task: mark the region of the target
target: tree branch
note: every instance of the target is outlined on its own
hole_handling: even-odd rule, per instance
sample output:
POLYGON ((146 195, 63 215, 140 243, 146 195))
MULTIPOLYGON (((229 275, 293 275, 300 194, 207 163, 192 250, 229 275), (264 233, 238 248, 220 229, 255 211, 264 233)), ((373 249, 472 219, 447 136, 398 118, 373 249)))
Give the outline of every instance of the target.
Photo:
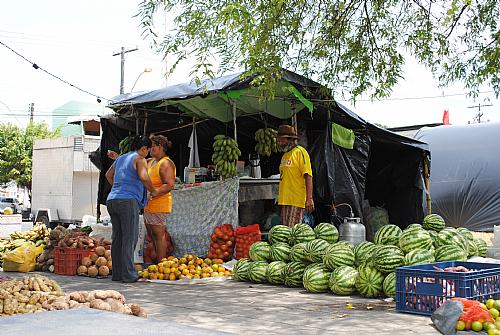
POLYGON ((446 35, 446 39, 448 39, 452 33, 454 29, 458 23, 459 20, 461 16, 464 12, 468 6, 467 4, 463 6, 460 12, 456 18, 455 19, 448 34, 446 35))

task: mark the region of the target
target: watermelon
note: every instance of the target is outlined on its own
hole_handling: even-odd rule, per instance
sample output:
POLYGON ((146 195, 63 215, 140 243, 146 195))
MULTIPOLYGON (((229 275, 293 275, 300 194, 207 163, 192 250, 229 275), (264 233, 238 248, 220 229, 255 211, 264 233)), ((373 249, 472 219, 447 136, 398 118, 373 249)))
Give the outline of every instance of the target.
POLYGON ((306 256, 307 260, 312 263, 319 263, 323 261, 323 258, 326 250, 330 245, 327 241, 320 239, 316 239, 311 241, 310 241, 305 244, 306 256))
POLYGON ((323 258, 323 262, 330 270, 334 270, 336 268, 343 265, 350 266, 354 266, 355 255, 354 252, 354 248, 351 244, 339 243, 339 242, 332 245, 326 250, 323 258))
POLYGON ((430 235, 426 230, 422 229, 412 229, 410 230, 406 230, 402 233, 400 237, 399 246, 404 253, 406 254, 413 250, 418 249, 428 249, 433 246, 433 241, 430 235))
POLYGON ((263 241, 259 241, 252 244, 249 250, 249 255, 251 260, 254 261, 266 261, 270 259, 270 246, 268 242, 263 241))
POLYGON ((290 246, 286 243, 282 242, 276 242, 271 246, 269 254, 271 260, 274 261, 281 261, 288 262, 290 259, 290 254, 291 250, 290 246))
POLYGON ((247 281, 249 280, 248 275, 248 271, 249 267, 252 262, 248 259, 247 258, 243 258, 239 260, 238 260, 236 264, 234 265, 233 270, 233 279, 241 281, 247 281))
POLYGON ((353 293, 355 289, 355 282, 358 275, 358 271, 352 267, 348 266, 340 266, 333 271, 330 276, 329 283, 329 287, 331 291, 335 294, 340 295, 349 295, 353 293))
POLYGON ((406 254, 404 260, 404 265, 408 266, 410 265, 423 264, 427 264, 435 262, 435 259, 432 251, 428 250, 419 249, 415 249, 406 254))
POLYGON ((266 281, 272 284, 284 284, 284 272, 287 265, 288 264, 282 261, 274 261, 269 264, 266 271, 266 281))
POLYGON ((256 283, 265 283, 266 281, 266 274, 268 266, 268 263, 265 261, 254 261, 249 265, 248 272, 248 276, 250 281, 256 283))
POLYGON ((289 287, 299 287, 303 286, 303 275, 307 265, 303 264, 305 263, 292 261, 293 262, 288 263, 285 268, 284 271, 284 284, 289 287))
POLYGON ((425 216, 423 220, 423 226, 425 229, 432 230, 439 232, 443 229, 445 228, 446 224, 444 220, 440 215, 436 214, 431 214, 426 216, 425 216))
POLYGON ((464 237, 468 240, 473 240, 474 238, 474 237, 471 231, 468 229, 464 227, 458 227, 460 228, 456 228, 456 232, 457 231, 464 237))
POLYGON ((404 254, 402 250, 395 246, 383 246, 376 249, 373 254, 372 259, 374 267, 379 271, 386 274, 396 270, 396 268, 404 265, 404 254))
POLYGON ((480 255, 478 254, 479 252, 477 246, 474 240, 468 240, 468 258, 469 258, 480 255))
POLYGON ((314 229, 314 231, 316 235, 316 239, 321 239, 326 241, 331 244, 337 242, 339 237, 339 233, 337 229, 333 224, 327 223, 319 223, 314 229))
POLYGON ((391 224, 382 227, 376 232, 374 238, 374 242, 375 244, 386 245, 398 245, 399 243, 399 236, 401 235, 402 231, 398 226, 391 224))
POLYGON ((406 227, 403 231, 403 232, 406 231, 417 229, 424 229, 422 225, 421 224, 413 223, 415 224, 411 224, 406 227))
POLYGON ((359 266, 367 261, 371 260, 372 255, 377 246, 373 243, 368 241, 365 241, 355 246, 354 250, 355 256, 355 266, 359 266))
POLYGON ((466 261, 467 259, 467 252, 465 251, 460 247, 456 245, 443 245, 439 247, 438 247, 435 252, 435 258, 437 262, 448 261, 466 261))
POLYGON ((295 244, 290 250, 290 260, 292 261, 301 262, 307 264, 310 262, 307 259, 306 242, 302 242, 304 243, 295 244))
POLYGON ((269 241, 271 245, 276 244, 274 243, 281 242, 288 243, 290 238, 291 229, 287 226, 283 225, 280 224, 272 227, 269 232, 269 241))
POLYGON ((395 298, 396 296, 396 273, 394 272, 390 272, 385 278, 383 282, 383 290, 384 294, 388 297, 395 298))
POLYGON ((442 229, 438 234, 436 238, 436 243, 437 247, 447 245, 451 245, 458 246, 463 249, 468 254, 468 243, 466 239, 456 229, 449 227, 445 228, 447 229, 442 229))
POLYGON ((383 283, 385 276, 381 272, 374 268, 369 266, 364 266, 358 270, 358 275, 355 282, 355 286, 357 290, 362 296, 370 298, 374 298, 379 296, 383 291, 383 283))
POLYGON ((475 238, 474 237, 473 242, 478 250, 477 255, 481 257, 486 257, 487 250, 488 248, 487 244, 483 239, 479 238, 475 238))
POLYGON ((293 245, 304 242, 308 242, 313 240, 316 239, 316 235, 315 235, 314 231, 309 225, 300 223, 291 228, 290 235, 289 244, 293 246, 293 245))
POLYGON ((307 292, 315 293, 326 292, 328 289, 330 274, 331 274, 328 268, 322 264, 318 263, 310 265, 305 269, 303 277, 303 285, 307 292))

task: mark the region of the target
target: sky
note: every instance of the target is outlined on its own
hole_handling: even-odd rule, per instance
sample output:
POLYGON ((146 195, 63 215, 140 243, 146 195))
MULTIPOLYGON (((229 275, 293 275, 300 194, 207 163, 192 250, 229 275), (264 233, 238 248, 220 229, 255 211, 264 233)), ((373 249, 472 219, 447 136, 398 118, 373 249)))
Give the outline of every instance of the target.
MULTIPOLYGON (((189 64, 184 64, 167 78, 163 75, 172 60, 162 61, 162 56, 154 53, 149 47, 149 43, 141 37, 138 18, 133 17, 138 11, 138 0, 75 0, 71 1, 53 0, 37 0, 11 1, 2 0, 0 15, 0 41, 30 61, 67 82, 103 98, 100 107, 103 111, 107 100, 119 94, 120 84, 120 56, 113 56, 122 46, 128 49, 138 48, 138 50, 126 54, 124 84, 125 92, 130 92, 137 79, 134 91, 156 89, 168 85, 189 81, 189 64), (153 68, 151 72, 143 73, 145 67, 153 68)), ((443 89, 439 87, 429 71, 408 57, 405 69, 405 78, 395 87, 392 95, 387 99, 373 102, 363 96, 355 105, 345 101, 340 101, 367 121, 393 127, 442 122, 443 110, 449 110, 451 124, 466 124, 473 121, 479 109, 467 107, 489 104, 494 106, 482 107, 483 114, 481 121, 500 121, 500 103, 489 87, 483 87, 478 99, 468 98, 461 83, 443 89)), ((82 92, 46 74, 39 69, 35 70, 31 64, 0 44, 0 122, 10 122, 24 127, 29 119, 29 104, 34 103, 35 122, 44 120, 51 125, 50 115, 53 110, 71 100, 97 104, 97 97, 82 92)), ((168 19, 160 17, 158 28, 167 26, 168 19)))

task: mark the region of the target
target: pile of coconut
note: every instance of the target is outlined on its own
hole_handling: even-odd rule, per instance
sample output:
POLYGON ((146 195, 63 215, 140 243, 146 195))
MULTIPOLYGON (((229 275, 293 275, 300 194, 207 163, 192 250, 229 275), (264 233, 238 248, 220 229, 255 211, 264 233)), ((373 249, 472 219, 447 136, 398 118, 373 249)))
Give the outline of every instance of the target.
POLYGON ((96 277, 98 276, 103 277, 107 276, 111 274, 112 268, 112 260, 111 251, 102 246, 98 246, 88 257, 83 257, 80 265, 77 270, 77 274, 85 276, 96 277))

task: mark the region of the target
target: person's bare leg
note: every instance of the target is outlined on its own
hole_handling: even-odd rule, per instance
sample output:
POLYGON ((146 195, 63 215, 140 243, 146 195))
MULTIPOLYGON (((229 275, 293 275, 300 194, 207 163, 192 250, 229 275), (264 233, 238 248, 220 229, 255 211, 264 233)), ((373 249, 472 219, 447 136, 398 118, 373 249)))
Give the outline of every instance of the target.
POLYGON ((151 226, 152 232, 153 241, 154 243, 158 261, 159 263, 162 259, 167 257, 167 243, 165 231, 165 226, 163 225, 153 225, 155 226, 151 226))

